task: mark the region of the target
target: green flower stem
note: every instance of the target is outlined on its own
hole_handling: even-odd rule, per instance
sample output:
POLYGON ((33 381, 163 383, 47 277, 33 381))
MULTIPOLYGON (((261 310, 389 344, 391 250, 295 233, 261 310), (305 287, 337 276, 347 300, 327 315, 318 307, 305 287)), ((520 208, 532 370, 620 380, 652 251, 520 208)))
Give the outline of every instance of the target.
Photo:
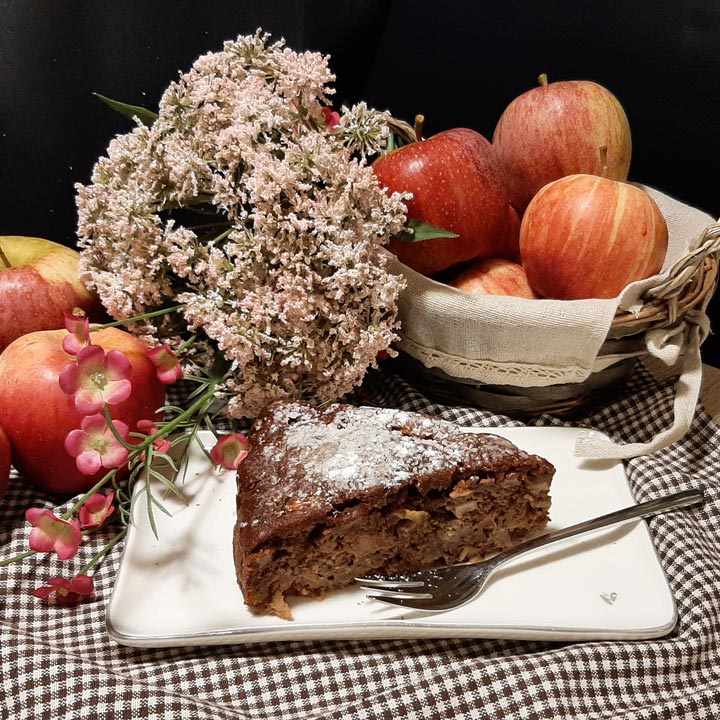
POLYGON ((168 436, 179 426, 199 412, 200 415, 204 415, 215 398, 215 389, 220 380, 209 380, 207 390, 187 409, 167 423, 156 433, 148 438, 147 443, 152 444, 156 439, 168 436))
POLYGON ((100 490, 108 481, 114 477, 118 470, 117 468, 113 468, 107 473, 90 489, 84 493, 66 513, 60 517, 64 520, 68 520, 82 507, 89 497, 100 490))
POLYGON ((232 227, 231 227, 219 235, 215 238, 215 242, 220 242, 225 239, 230 235, 234 228, 232 227))
MULTIPOLYGON (((115 426, 107 403, 103 407, 103 413, 108 426, 116 439, 130 452, 129 460, 133 459, 150 448, 155 440, 166 437, 187 420, 198 413, 201 417, 205 415, 215 398, 214 391, 220 379, 210 379, 207 389, 195 402, 153 434, 149 436, 140 444, 131 444, 120 435, 115 426)), ((104 484, 106 477, 99 483, 104 484)))
POLYGON ((117 441, 122 444, 125 449, 129 451, 133 458, 133 452, 137 449, 143 449, 147 447, 147 443, 144 442, 139 445, 134 445, 130 443, 124 438, 122 436, 117 429, 110 414, 109 406, 106 402, 103 406, 103 413, 108 427, 117 441))
POLYGON ((85 565, 78 571, 77 575, 85 574, 102 559, 127 535, 127 528, 124 528, 110 541, 85 565))
POLYGON ((193 334, 177 348, 176 353, 178 355, 191 345, 193 344, 197 337, 197 334, 193 334))
POLYGON ((198 230, 204 230, 209 228, 222 227, 227 227, 231 226, 231 223, 226 221, 217 221, 219 222, 206 223, 194 225, 189 226, 188 229, 194 232, 198 230))
POLYGON ((193 206, 200 205, 212 202, 213 198, 212 194, 198 195, 199 196, 184 199, 183 204, 177 202, 173 203, 168 202, 164 206, 164 210, 169 210, 180 209, 185 206, 193 206))
POLYGON ((183 308, 184 304, 179 304, 170 307, 142 314, 125 319, 94 326, 90 328, 91 332, 99 331, 105 329, 121 326, 130 323, 135 322, 176 312, 183 308))
POLYGON ((26 558, 37 554, 37 551, 33 550, 29 550, 16 556, 9 558, 0 561, 0 567, 6 566, 22 560, 26 558))

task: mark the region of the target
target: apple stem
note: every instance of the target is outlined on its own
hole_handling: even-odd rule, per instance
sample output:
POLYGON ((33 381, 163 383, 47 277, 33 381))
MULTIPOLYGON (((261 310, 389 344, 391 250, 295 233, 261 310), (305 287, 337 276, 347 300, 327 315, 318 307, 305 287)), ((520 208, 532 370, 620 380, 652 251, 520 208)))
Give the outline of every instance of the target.
POLYGON ((423 133, 425 118, 423 114, 416 114, 414 124, 414 129, 417 141, 423 141, 423 133))
POLYGON ((608 174, 607 155, 607 145, 601 145, 599 148, 600 161, 601 171, 601 176, 606 179, 608 174))
POLYGON ((541 73, 537 78, 539 85, 544 87, 548 85, 548 78, 546 73, 541 73))
POLYGON ((7 269, 11 267, 11 264, 1 245, 0 246, 0 268, 7 269))

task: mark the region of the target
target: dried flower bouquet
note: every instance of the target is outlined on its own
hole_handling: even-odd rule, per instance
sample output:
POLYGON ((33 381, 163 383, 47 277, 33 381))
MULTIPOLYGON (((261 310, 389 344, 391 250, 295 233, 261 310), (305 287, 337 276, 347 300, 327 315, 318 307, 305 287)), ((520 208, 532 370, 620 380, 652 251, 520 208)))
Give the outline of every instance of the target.
POLYGON ((132 330, 153 345, 163 341, 178 347, 194 336, 182 359, 185 367, 209 367, 220 352, 230 366, 219 392, 226 398, 230 417, 253 417, 267 402, 288 396, 322 402, 335 399, 358 385, 378 354, 396 338, 396 300, 403 281, 387 270, 381 244, 404 229, 406 218, 402 195, 383 193, 367 160, 388 146, 388 116, 361 103, 334 113, 328 105, 332 77, 325 56, 311 52, 297 53, 259 33, 226 43, 222 51, 206 54, 164 92, 156 119, 112 140, 106 155, 98 160, 89 185, 77 187, 82 279, 97 292, 110 314, 118 320, 179 304, 179 310, 132 324, 132 330))

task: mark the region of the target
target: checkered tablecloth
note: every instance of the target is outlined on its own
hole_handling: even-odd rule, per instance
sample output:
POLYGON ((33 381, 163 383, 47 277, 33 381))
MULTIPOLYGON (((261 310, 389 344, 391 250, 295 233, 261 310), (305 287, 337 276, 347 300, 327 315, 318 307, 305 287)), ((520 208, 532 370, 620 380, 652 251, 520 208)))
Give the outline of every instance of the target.
MULTIPOLYGON (((720 719, 720 429, 700 408, 690 432, 683 441, 652 456, 627 461, 626 469, 635 498, 640 502, 667 491, 703 485, 708 497, 703 507, 657 516, 648 525, 678 605, 679 623, 668 637, 644 641, 560 643, 462 639, 287 642, 206 648, 138 649, 119 646, 109 639, 105 627, 105 608, 111 593, 119 552, 106 559, 95 574, 96 598, 73 608, 50 607, 31 597, 32 590, 64 567, 46 558, 0 569, 0 647, 1 669, 0 717, 15 720, 102 718, 304 719, 395 718, 594 718, 720 719)), ((595 427, 623 441, 644 441, 671 423, 673 393, 640 368, 620 399, 573 419, 568 424, 595 427)), ((388 371, 373 372, 362 390, 379 404, 429 412, 465 425, 512 426, 522 423, 481 410, 434 404, 388 371)), ((0 507, 0 558, 26 550, 28 526, 23 511, 31 505, 52 507, 52 501, 15 477, 0 507)), ((81 547, 80 561, 92 555, 102 539, 81 547)), ((562 421, 544 416, 531 423, 561 425, 562 421)))

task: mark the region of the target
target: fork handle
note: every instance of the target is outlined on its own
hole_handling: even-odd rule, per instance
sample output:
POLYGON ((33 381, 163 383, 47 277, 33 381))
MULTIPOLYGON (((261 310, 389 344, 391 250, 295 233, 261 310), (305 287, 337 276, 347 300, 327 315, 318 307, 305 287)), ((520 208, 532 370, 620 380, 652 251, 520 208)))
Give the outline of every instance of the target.
POLYGON ((704 497, 704 491, 700 489, 691 489, 678 492, 638 504, 633 505, 563 528, 549 532, 526 541, 494 556, 492 560, 499 563, 510 558, 559 540, 571 537, 636 518, 642 518, 694 504, 700 502, 704 497))

